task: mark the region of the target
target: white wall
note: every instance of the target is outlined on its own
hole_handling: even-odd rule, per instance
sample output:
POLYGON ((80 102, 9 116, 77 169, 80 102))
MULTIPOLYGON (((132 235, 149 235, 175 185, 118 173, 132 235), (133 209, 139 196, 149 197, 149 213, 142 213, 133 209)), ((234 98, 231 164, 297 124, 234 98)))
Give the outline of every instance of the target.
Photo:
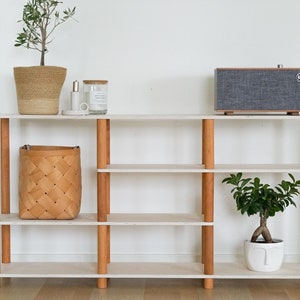
MULTIPOLYGON (((57 30, 56 38, 47 55, 47 64, 66 66, 68 70, 67 78, 61 95, 61 109, 67 109, 72 80, 109 79, 109 113, 213 113, 214 82, 213 77, 215 67, 274 67, 280 63, 287 67, 299 67, 300 33, 298 23, 300 4, 298 0, 254 0, 250 1, 232 0, 65 0, 65 6, 77 5, 77 22, 70 21, 57 30)), ((179 123, 173 122, 151 123, 119 122, 112 125, 112 162, 198 162, 201 158, 200 128, 196 122, 179 123)), ((216 123, 216 162, 292 162, 298 160, 299 141, 296 137, 300 126, 294 122, 245 122, 231 121, 216 123)), ((160 211, 186 211, 199 210, 198 197, 201 191, 200 178, 188 175, 124 176, 119 175, 112 178, 112 211, 160 211)), ((45 122, 43 126, 35 121, 12 122, 12 210, 17 212, 17 169, 18 147, 25 143, 37 144, 80 145, 82 149, 83 187, 82 213, 95 211, 95 126, 89 122, 45 122)), ((201 249, 198 231, 188 228, 152 228, 123 229, 113 229, 112 250, 115 259, 165 259, 193 259, 201 249)), ((37 254, 38 259, 58 260, 63 259, 94 259, 96 250, 96 237, 94 228, 76 228, 76 236, 72 238, 73 228, 14 228, 12 247, 13 259, 31 259, 31 254, 37 254)), ((0 51, 1 112, 12 113, 17 111, 15 90, 12 73, 13 66, 39 64, 38 55, 25 49, 14 48, 14 40, 21 27, 17 21, 21 16, 24 1, 12 0, 3 3, 0 13, 0 51)), ((221 185, 222 176, 216 176, 216 260, 232 259, 241 252, 242 240, 250 235, 248 223, 252 231, 257 224, 257 219, 240 216, 236 211, 227 188, 221 185)), ((269 222, 275 236, 284 236, 287 242, 286 251, 288 259, 297 259, 300 247, 300 240, 288 233, 289 228, 298 228, 299 211, 291 207, 285 214, 269 222)), ((270 182, 278 180, 280 175, 266 177, 270 182)))

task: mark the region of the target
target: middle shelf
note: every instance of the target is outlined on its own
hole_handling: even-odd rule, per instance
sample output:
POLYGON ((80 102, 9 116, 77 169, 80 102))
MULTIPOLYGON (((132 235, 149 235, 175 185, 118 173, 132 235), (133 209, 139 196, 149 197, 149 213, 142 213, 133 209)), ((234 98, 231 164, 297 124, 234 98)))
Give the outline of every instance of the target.
POLYGON ((283 173, 287 172, 292 173, 300 173, 300 164, 285 163, 283 164, 215 164, 214 168, 207 168, 202 164, 135 164, 110 164, 105 168, 98 168, 97 171, 99 173, 224 173, 233 172, 256 173, 266 173, 270 172, 275 173, 283 173))
POLYGON ((121 226, 185 226, 212 226, 214 222, 204 222, 203 217, 195 214, 155 213, 136 213, 132 214, 128 213, 112 213, 108 215, 107 222, 97 222, 97 217, 96 213, 80 213, 76 219, 70 220, 28 220, 20 219, 17 213, 10 214, 0 214, 0 225, 32 225, 49 226, 47 225, 56 226, 96 226, 100 225, 121 226))

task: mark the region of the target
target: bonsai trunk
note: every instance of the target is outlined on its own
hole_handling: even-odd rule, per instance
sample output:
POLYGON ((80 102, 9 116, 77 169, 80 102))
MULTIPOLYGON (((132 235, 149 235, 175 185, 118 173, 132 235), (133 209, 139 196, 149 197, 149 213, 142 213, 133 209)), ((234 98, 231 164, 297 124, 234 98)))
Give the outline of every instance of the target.
POLYGON ((266 243, 272 243, 272 241, 273 241, 270 233, 267 227, 267 219, 264 217, 266 216, 261 216, 260 219, 260 225, 254 232, 251 239, 251 242, 256 242, 257 238, 261 235, 262 235, 266 243))

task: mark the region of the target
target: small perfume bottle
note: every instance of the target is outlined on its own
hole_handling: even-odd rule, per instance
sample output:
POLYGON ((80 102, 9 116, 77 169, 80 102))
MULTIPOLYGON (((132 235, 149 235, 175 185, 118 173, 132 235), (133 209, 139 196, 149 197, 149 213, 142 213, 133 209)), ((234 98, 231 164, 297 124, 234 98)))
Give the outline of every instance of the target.
POLYGON ((85 115, 89 114, 89 107, 88 103, 83 102, 82 103, 80 99, 79 86, 79 81, 75 80, 74 82, 73 80, 73 85, 72 90, 70 94, 70 109, 68 110, 62 110, 62 114, 65 115, 85 115))
POLYGON ((73 86, 71 94, 71 110, 75 111, 79 111, 80 109, 80 100, 79 85, 79 81, 75 80, 74 82, 73 80, 73 86))

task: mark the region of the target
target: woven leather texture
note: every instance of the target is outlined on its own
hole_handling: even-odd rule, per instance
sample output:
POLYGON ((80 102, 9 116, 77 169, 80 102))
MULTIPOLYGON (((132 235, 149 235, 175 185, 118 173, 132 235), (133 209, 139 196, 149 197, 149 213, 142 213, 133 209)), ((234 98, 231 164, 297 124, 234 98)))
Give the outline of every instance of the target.
POLYGON ((24 146, 20 148, 19 185, 19 216, 23 219, 72 219, 76 217, 80 211, 82 186, 81 185, 81 175, 80 148, 69 147, 43 146, 30 146, 30 150, 26 150, 24 146))

